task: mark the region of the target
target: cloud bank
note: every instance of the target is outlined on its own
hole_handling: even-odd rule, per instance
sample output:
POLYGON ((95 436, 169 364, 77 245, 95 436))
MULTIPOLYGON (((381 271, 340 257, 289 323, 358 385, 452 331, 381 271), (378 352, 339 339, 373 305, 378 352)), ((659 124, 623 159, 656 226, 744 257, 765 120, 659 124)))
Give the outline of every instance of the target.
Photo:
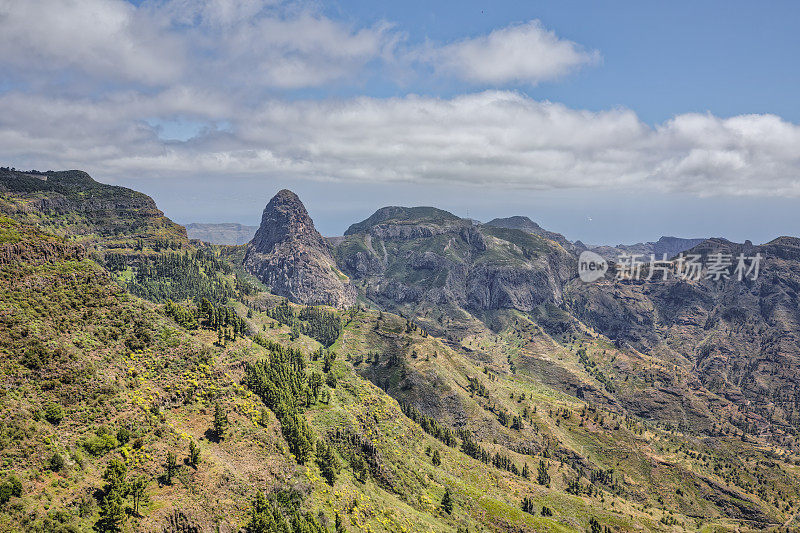
POLYGON ((684 114, 652 127, 625 108, 591 112, 533 99, 521 92, 493 89, 445 98, 411 95, 389 98, 366 97, 310 99, 291 91, 351 83, 376 63, 391 69, 429 65, 440 75, 492 87, 531 85, 560 77, 599 60, 599 54, 560 38, 536 21, 500 28, 483 36, 415 48, 387 21, 360 27, 331 18, 302 4, 248 0, 171 0, 134 5, 118 0, 0 0, 0 65, 8 75, 0 89, 0 161, 19 167, 45 169, 83 168, 103 179, 191 177, 213 180, 257 176, 349 182, 410 182, 538 189, 642 189, 712 195, 800 196, 800 126, 771 115, 750 115, 722 118, 707 114, 684 114), (172 120, 202 125, 186 142, 160 138, 158 125, 172 120))
POLYGON ((222 179, 233 176, 290 176, 298 179, 385 182, 445 183, 542 189, 639 187, 700 194, 761 195, 800 195, 800 127, 772 115, 749 115, 723 119, 711 115, 683 114, 653 128, 641 122, 633 111, 621 109, 593 113, 553 103, 539 102, 517 92, 490 91, 444 99, 418 96, 384 99, 362 97, 337 101, 296 101, 272 100, 252 108, 190 92, 176 91, 151 97, 125 93, 102 101, 53 99, 15 94, 0 96, 0 159, 23 161, 40 168, 83 167, 109 177, 138 176, 164 177, 193 174, 222 179), (225 130, 209 128, 186 142, 164 141, 141 117, 185 113, 230 123, 225 130))
POLYGON ((34 82, 46 74, 74 72, 94 80, 125 82, 148 86, 189 85, 290 89, 322 86, 331 82, 352 79, 371 61, 394 67, 401 65, 411 69, 420 62, 432 65, 438 73, 464 80, 488 84, 509 81, 532 84, 560 77, 596 60, 597 52, 586 52, 578 44, 558 38, 537 21, 496 30, 487 35, 452 43, 429 44, 423 47, 401 46, 406 36, 385 21, 366 27, 357 27, 326 17, 309 6, 294 3, 247 0, 173 0, 145 2, 138 8, 122 0, 28 0, 24 2, 0 0, 0 50, 0 64, 17 76, 34 82))

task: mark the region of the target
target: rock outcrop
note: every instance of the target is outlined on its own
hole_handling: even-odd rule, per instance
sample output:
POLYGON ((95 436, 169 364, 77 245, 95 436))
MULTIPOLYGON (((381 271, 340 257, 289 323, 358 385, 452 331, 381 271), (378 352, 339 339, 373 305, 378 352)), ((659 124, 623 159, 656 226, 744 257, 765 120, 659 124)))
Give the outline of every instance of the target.
POLYGON ((428 207, 407 208, 392 206, 380 209, 366 220, 351 226, 336 246, 335 255, 343 270, 362 283, 366 297, 387 309, 396 309, 400 306, 448 306, 480 313, 490 310, 513 309, 527 312, 544 303, 562 303, 561 286, 575 274, 574 258, 554 239, 515 227, 499 224, 478 225, 442 210, 428 207))
POLYGON ((352 305, 356 298, 356 290, 350 283, 349 278, 338 269, 326 242, 316 229, 304 206, 296 194, 288 190, 282 190, 273 197, 264 210, 260 227, 247 247, 244 263, 245 268, 267 285, 274 294, 287 297, 295 303, 341 307, 352 305))

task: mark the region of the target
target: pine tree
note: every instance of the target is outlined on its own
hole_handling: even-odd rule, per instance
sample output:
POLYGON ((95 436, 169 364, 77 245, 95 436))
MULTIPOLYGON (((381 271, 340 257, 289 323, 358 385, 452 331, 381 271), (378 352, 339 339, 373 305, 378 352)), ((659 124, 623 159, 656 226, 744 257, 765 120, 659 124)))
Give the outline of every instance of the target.
POLYGON ((322 376, 319 372, 314 370, 308 380, 310 389, 315 402, 319 399, 319 391, 322 386, 323 382, 322 376))
POLYGON ((214 433, 217 439, 222 439, 228 427, 228 419, 227 414, 219 403, 216 403, 215 407, 214 420, 214 433))
POLYGON ((347 531, 344 525, 344 522, 341 516, 338 512, 336 512, 335 517, 335 532, 338 533, 346 533, 347 531))
POLYGON ((317 441, 316 448, 317 463, 323 476, 330 485, 333 486, 338 475, 340 466, 340 463, 334 452, 332 447, 321 441, 317 441))
POLYGON ((126 479, 127 471, 127 466, 123 460, 115 458, 110 460, 103 475, 103 479, 107 482, 104 488, 104 493, 107 495, 113 492, 119 493, 121 497, 125 497, 128 493, 128 484, 126 479))
POLYGON ((326 373, 330 372, 331 368, 332 368, 332 364, 336 358, 336 352, 326 352, 323 363, 323 371, 326 373))
POLYGON ((537 482, 541 485, 549 486, 550 481, 550 477, 548 471, 547 466, 544 460, 540 460, 538 467, 537 478, 537 482))
POLYGON ((446 514, 451 514, 453 509, 452 496, 448 487, 445 492, 441 501, 441 507, 446 514))
POLYGON ((172 478, 177 468, 177 463, 175 454, 170 450, 167 455, 166 468, 167 468, 166 477, 166 484, 172 484, 172 478))
POLYGON ((199 464, 200 460, 200 449, 198 444, 192 439, 189 444, 189 464, 195 467, 199 464))
POLYGON ((522 476, 526 479, 530 479, 530 471, 527 463, 525 463, 522 470, 522 476))
POLYGON ((139 516, 139 510, 141 502, 146 498, 146 492, 147 480, 142 476, 138 476, 133 478, 130 484, 130 493, 133 498, 133 511, 135 515, 139 516))
POLYGON ((435 450, 433 453, 432 460, 432 464, 437 467, 441 465, 441 461, 440 454, 438 450, 435 450))
POLYGON ((95 524, 95 530, 100 533, 118 533, 122 531, 125 518, 125 512, 122 497, 117 491, 113 491, 103 497, 100 509, 100 518, 95 524))
POLYGON ((125 515, 123 499, 128 493, 129 487, 126 479, 127 467, 123 460, 115 459, 110 460, 103 475, 106 484, 104 488, 104 496, 101 504, 100 517, 95 526, 96 531, 104 533, 114 533, 122 531, 125 515))
POLYGON ((535 511, 534 504, 532 499, 528 497, 524 497, 522 500, 521 507, 523 511, 530 514, 535 515, 535 511))

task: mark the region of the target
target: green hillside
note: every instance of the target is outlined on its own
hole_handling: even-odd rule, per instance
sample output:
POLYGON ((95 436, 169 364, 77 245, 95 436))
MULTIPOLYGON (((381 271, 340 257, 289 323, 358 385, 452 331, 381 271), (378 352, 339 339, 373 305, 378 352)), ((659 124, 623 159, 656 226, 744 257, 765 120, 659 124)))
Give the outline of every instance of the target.
MULTIPOLYGON (((394 312, 378 310, 375 302, 390 302, 376 274, 360 278, 361 304, 348 309, 300 306, 270 294, 242 272, 242 247, 153 246, 169 220, 125 211, 127 219, 101 222, 114 214, 88 214, 78 197, 97 186, 76 174, 53 191, 18 185, 1 193, 4 216, 0 218, 0 372, 0 528, 4 531, 393 531, 776 531, 793 521, 800 498, 800 456, 726 422, 740 413, 658 356, 611 341, 564 310, 557 297, 530 302, 529 310, 461 305, 457 299, 393 305, 394 312), (65 223, 39 202, 56 194, 72 198, 65 223), (124 264, 108 260, 108 251, 125 239, 124 264), (91 238, 80 237, 77 227, 92 228, 91 238)), ((508 275, 508 265, 558 277, 558 264, 532 266, 545 254, 569 264, 569 255, 555 243, 513 229, 478 229, 458 223, 452 233, 380 240, 356 233, 345 240, 352 249, 385 250, 389 277, 431 295, 447 289, 461 266, 508 275), (448 280, 438 280, 443 264, 448 280)))

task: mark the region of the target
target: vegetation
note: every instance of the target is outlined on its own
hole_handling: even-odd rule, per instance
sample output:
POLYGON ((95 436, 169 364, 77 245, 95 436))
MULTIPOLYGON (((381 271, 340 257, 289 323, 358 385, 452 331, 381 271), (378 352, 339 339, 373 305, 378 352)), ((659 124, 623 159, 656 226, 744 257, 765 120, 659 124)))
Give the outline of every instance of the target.
POLYGON ((229 424, 228 420, 227 413, 220 403, 216 403, 214 411, 213 430, 214 434, 217 439, 222 439, 224 436, 229 424))
POLYGON ((299 463, 303 465, 313 451, 314 436, 302 414, 302 407, 306 402, 307 397, 306 392, 305 363, 302 353, 298 350, 269 343, 266 347, 270 350, 268 358, 246 365, 244 382, 250 387, 275 414, 281 425, 281 429, 289 447, 299 463))
POLYGON ((341 334, 342 328, 341 319, 336 312, 326 310, 322 308, 309 306, 303 307, 297 314, 292 310, 287 299, 283 300, 266 314, 272 318, 282 324, 286 325, 300 333, 315 339, 325 347, 331 346, 341 334))
MULTIPOLYGON (((249 286, 233 261, 241 248, 191 246, 136 193, 108 190, 74 174, 59 176, 45 189, 26 179, 0 199, 0 342, 3 383, 0 405, 0 531, 199 531, 204 529, 299 532, 344 531, 597 531, 678 529, 716 531, 793 528, 800 492, 796 471, 800 458, 790 445, 765 440, 748 426, 783 413, 754 410, 747 419, 720 400, 718 412, 711 412, 713 437, 622 412, 619 402, 670 388, 670 373, 661 370, 651 354, 635 353, 586 330, 561 308, 545 306, 531 313, 496 312, 479 317, 436 305, 401 316, 391 310, 371 311, 363 304, 348 311, 298 306, 249 286), (141 203, 116 219, 108 213, 85 214, 70 208, 59 214, 39 210, 37 201, 63 195, 71 203, 93 191, 107 199, 141 203)), ((525 249, 530 257, 543 253, 539 241, 508 232, 481 233, 525 249)), ((370 246, 392 258, 409 250, 375 238, 370 246)), ((487 245, 495 260, 520 257, 513 247, 503 254, 487 245)), ((703 353, 712 357, 716 340, 708 338, 703 353)), ((407 213, 395 216, 400 223, 413 222, 407 213)), ((461 227, 458 218, 438 220, 461 227)), ((455 239, 449 251, 464 245, 455 239)))

